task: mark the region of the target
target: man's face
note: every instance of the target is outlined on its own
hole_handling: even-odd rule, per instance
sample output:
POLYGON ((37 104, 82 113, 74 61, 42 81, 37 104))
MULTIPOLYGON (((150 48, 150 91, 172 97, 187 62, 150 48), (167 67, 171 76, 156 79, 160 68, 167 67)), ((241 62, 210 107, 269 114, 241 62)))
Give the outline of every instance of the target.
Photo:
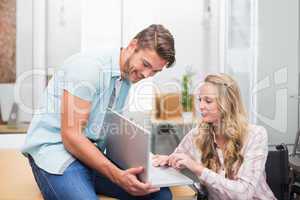
POLYGON ((167 63, 164 59, 160 58, 157 53, 153 50, 149 49, 142 49, 138 50, 135 50, 127 60, 126 59, 125 66, 125 70, 126 76, 131 82, 135 83, 145 78, 147 78, 154 75, 158 72, 160 72, 167 63))

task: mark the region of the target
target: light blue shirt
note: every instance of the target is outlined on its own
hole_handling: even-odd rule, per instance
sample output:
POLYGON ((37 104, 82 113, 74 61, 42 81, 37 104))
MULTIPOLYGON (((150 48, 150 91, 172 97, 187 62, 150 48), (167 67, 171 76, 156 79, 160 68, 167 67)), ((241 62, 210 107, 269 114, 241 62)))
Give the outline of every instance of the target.
MULTIPOLYGON (((100 132, 103 120, 116 80, 120 77, 119 60, 120 50, 96 50, 79 53, 67 59, 64 63, 54 74, 42 96, 40 108, 39 112, 36 112, 32 120, 26 136, 25 143, 22 149, 24 156, 30 154, 38 166, 48 172, 54 174, 63 174, 64 171, 75 159, 64 147, 61 136, 61 99, 64 89, 73 95, 87 101, 91 102, 92 107, 90 112, 88 121, 84 131, 85 136, 91 140, 102 152, 105 148, 105 135, 100 132)), ((122 80, 119 94, 115 99, 118 111, 121 112, 127 96, 131 83, 127 80, 122 80)))

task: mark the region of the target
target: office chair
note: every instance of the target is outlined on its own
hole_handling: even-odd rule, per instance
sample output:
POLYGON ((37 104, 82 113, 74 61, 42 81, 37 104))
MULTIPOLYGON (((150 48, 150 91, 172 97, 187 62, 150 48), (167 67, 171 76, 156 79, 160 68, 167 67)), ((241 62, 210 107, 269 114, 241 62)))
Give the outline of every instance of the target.
POLYGON ((293 147, 293 151, 290 157, 289 158, 289 163, 292 169, 292 173, 293 177, 291 188, 291 198, 293 198, 296 193, 298 197, 299 195, 300 197, 300 157, 297 151, 299 151, 300 145, 299 147, 300 132, 300 128, 297 132, 295 139, 295 142, 293 147))
POLYGON ((152 145, 151 149, 153 153, 160 154, 169 154, 173 152, 180 142, 179 131, 179 127, 173 124, 167 123, 162 123, 153 128, 152 131, 152 136, 151 134, 152 140, 152 145))
POLYGON ((267 159, 265 167, 266 175, 266 179, 268 184, 270 188, 273 192, 275 196, 278 200, 289 200, 290 196, 289 187, 290 180, 289 175, 289 163, 288 150, 285 144, 281 144, 276 146, 276 150, 269 150, 267 159))

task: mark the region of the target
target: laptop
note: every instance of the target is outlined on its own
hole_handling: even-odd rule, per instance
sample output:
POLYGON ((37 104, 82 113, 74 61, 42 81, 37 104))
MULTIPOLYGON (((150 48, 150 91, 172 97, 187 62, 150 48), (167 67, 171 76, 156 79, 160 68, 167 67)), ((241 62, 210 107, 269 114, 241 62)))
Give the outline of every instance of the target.
POLYGON ((144 182, 150 182, 152 186, 159 187, 166 187, 180 185, 188 185, 193 184, 192 180, 178 171, 172 168, 168 167, 153 167, 152 162, 150 149, 151 143, 151 133, 147 130, 130 120, 118 113, 110 109, 108 109, 105 115, 102 128, 102 134, 105 133, 106 137, 106 156, 114 163, 122 169, 126 169, 134 167, 142 166, 145 170, 138 177, 140 181, 144 182))

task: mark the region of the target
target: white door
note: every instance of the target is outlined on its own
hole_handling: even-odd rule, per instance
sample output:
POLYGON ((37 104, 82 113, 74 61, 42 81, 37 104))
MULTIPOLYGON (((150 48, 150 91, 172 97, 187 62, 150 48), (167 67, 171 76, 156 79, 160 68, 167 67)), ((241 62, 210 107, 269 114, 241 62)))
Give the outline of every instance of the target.
POLYGON ((255 114, 258 123, 267 128, 269 139, 269 144, 278 144, 283 142, 289 144, 293 143, 296 132, 298 128, 298 101, 299 75, 299 0, 257 0, 257 74, 255 86, 253 90, 252 98, 256 98, 257 108, 255 114))

